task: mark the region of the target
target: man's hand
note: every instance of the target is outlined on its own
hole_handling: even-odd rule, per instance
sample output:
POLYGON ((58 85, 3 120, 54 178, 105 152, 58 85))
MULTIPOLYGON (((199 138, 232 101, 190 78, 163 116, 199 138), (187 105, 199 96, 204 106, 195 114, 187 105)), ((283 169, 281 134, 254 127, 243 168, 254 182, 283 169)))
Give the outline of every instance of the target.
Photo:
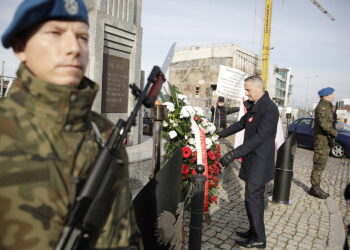
POLYGON ((219 134, 222 132, 216 132, 215 133, 218 137, 218 139, 224 138, 219 134))
POLYGON ((219 161, 222 167, 225 167, 231 164, 237 157, 236 158, 233 151, 230 151, 227 153, 219 159, 219 161))

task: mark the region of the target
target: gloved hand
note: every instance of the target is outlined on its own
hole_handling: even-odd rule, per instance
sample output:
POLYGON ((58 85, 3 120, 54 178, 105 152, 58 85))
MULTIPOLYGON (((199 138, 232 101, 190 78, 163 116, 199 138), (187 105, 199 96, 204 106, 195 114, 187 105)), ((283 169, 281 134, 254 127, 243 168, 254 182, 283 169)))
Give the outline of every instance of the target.
POLYGON ((229 152, 222 156, 219 160, 220 163, 222 167, 225 167, 229 165, 233 162, 233 160, 237 158, 238 157, 235 157, 234 151, 229 151, 229 152))
POLYGON ((222 132, 215 132, 215 133, 219 138, 218 139, 224 138, 219 134, 222 132))

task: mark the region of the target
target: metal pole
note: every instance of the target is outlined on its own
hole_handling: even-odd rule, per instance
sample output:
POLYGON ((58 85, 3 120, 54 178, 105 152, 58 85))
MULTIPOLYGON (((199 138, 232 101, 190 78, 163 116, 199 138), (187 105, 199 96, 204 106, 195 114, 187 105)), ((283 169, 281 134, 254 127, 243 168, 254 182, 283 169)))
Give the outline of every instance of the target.
POLYGON ((162 130, 162 123, 166 116, 166 105, 162 105, 156 104, 153 108, 151 112, 151 117, 153 120, 153 143, 152 164, 152 168, 153 166, 152 174, 151 178, 154 178, 156 174, 160 169, 161 150, 162 130))
POLYGON ((3 97, 4 95, 3 91, 4 85, 4 67, 5 61, 2 61, 2 69, 1 73, 0 86, 0 97, 3 97))
POLYGON ((202 231, 203 225, 203 217, 204 195, 204 185, 207 178, 203 174, 205 170, 203 165, 197 165, 196 170, 198 174, 193 177, 194 181, 194 194, 191 201, 191 216, 190 220, 189 243, 189 250, 200 250, 201 248, 202 231))

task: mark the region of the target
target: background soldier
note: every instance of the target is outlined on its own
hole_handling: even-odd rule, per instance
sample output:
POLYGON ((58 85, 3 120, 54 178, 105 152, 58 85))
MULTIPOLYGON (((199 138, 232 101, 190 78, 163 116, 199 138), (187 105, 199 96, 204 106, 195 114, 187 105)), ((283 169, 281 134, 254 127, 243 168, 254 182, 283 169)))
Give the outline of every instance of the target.
POLYGON ((334 100, 334 88, 326 87, 317 92, 320 97, 320 101, 315 110, 314 135, 314 146, 313 167, 311 175, 311 182, 312 186, 310 190, 309 189, 309 194, 315 197, 322 199, 326 199, 330 195, 322 190, 320 186, 322 173, 325 168, 328 158, 330 150, 330 145, 338 133, 336 131, 333 127, 333 120, 334 118, 332 101, 334 100))
POLYGON ((219 96, 215 107, 213 106, 211 109, 212 117, 211 115, 211 120, 214 124, 216 128, 216 131, 219 132, 226 128, 227 128, 227 115, 234 113, 239 111, 239 107, 226 107, 225 104, 225 99, 223 96, 219 96))
MULTIPOLYGON (((7 97, 0 101, 0 249, 51 249, 55 244, 61 232, 68 209, 79 189, 79 184, 83 184, 100 150, 98 139, 107 139, 113 126, 111 122, 90 110, 99 86, 83 76, 88 62, 88 14, 82 0, 25 0, 18 8, 12 22, 2 37, 2 42, 5 48, 12 47, 21 64, 17 73, 17 77, 7 97)), ((114 249, 141 244, 136 227, 129 189, 128 167, 124 166, 115 185, 117 196, 108 220, 97 242, 97 248, 114 249)), ((125 163, 128 161, 124 151, 124 155, 125 163)))

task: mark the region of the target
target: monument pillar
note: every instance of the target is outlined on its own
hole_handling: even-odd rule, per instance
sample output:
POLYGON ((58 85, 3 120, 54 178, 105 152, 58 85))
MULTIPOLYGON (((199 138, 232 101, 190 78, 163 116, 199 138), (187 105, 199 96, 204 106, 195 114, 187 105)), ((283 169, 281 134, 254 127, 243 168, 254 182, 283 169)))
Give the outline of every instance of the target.
MULTIPOLYGON (((127 119, 136 102, 128 86, 134 83, 140 87, 141 65, 142 32, 141 21, 141 0, 84 0, 89 10, 90 34, 90 39, 89 43, 90 57, 89 63, 86 74, 92 80, 99 84, 100 88, 93 105, 93 110, 112 120, 115 123, 119 118, 127 119)), ((131 144, 139 144, 143 127, 138 122, 137 126, 132 128, 128 138, 131 144)))

